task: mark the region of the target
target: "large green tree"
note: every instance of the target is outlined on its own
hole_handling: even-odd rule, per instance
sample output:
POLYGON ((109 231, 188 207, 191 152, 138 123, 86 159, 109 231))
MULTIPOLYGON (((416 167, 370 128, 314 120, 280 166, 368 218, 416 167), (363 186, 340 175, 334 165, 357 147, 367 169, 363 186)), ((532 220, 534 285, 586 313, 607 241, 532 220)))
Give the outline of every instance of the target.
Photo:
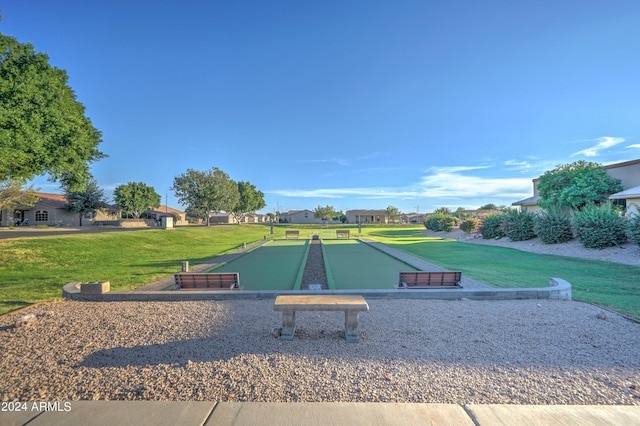
POLYGON ((85 214, 92 213, 108 204, 102 188, 98 187, 96 180, 91 178, 84 184, 73 182, 73 184, 68 183, 64 183, 62 187, 65 193, 68 205, 68 209, 79 214, 79 225, 82 226, 82 219, 85 214))
POLYGON ((141 182, 130 182, 116 187, 114 191, 114 199, 117 205, 122 209, 124 214, 129 215, 136 219, 140 217, 142 213, 146 211, 150 208, 156 208, 160 206, 161 196, 156 192, 154 188, 141 182))
POLYGON ((245 215, 250 214, 255 214, 256 211, 266 206, 264 199, 264 193, 258 190, 255 186, 248 182, 240 181, 237 184, 239 195, 239 200, 236 206, 231 210, 238 224, 241 224, 245 215))
POLYGON ((9 179, 31 179, 36 176, 48 174, 51 181, 57 181, 65 177, 67 182, 74 181, 79 184, 90 179, 89 164, 106 156, 98 150, 102 135, 85 115, 85 108, 76 98, 74 91, 69 87, 66 71, 49 65, 47 54, 36 52, 32 44, 24 44, 11 37, 0 33, 0 182, 9 179))
POLYGON ((538 204, 546 209, 553 206, 580 210, 587 205, 593 204, 598 205, 608 200, 608 196, 622 190, 621 181, 609 176, 604 168, 599 164, 581 160, 570 164, 560 165, 554 169, 546 172, 540 178, 537 187, 540 198, 538 204))
POLYGON ((203 219, 209 224, 209 213, 222 211, 231 212, 237 205, 240 199, 237 183, 231 179, 226 173, 215 167, 205 171, 189 169, 184 173, 174 178, 174 182, 172 188, 180 203, 187 206, 186 212, 191 216, 203 219))

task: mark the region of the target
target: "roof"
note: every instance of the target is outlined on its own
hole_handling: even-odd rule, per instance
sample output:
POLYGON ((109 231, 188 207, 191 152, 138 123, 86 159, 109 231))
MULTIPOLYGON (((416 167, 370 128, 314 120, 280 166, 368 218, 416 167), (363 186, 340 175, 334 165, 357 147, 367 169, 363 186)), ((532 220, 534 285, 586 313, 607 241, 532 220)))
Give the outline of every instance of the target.
POLYGON ((620 199, 635 198, 639 198, 640 196, 640 186, 636 186, 636 187, 629 188, 623 191, 613 194, 608 198, 612 199, 620 199))
POLYGON ((35 195, 39 198, 39 202, 46 204, 55 208, 66 208, 68 203, 65 195, 61 194, 53 194, 36 192, 35 195))
POLYGON ((621 167, 625 167, 633 165, 640 164, 640 159, 635 159, 637 160, 632 160, 623 162, 606 165, 602 166, 606 169, 609 169, 621 167))
POLYGON ((162 205, 158 207, 150 210, 153 212, 163 213, 180 214, 184 214, 184 212, 177 209, 172 208, 165 205, 162 205))
POLYGON ((536 205, 540 199, 540 196, 537 195, 512 203, 513 206, 520 205, 536 205))
POLYGON ((344 214, 357 215, 384 215, 386 214, 385 210, 382 209, 378 210, 370 210, 372 209, 366 210, 349 210, 344 214))

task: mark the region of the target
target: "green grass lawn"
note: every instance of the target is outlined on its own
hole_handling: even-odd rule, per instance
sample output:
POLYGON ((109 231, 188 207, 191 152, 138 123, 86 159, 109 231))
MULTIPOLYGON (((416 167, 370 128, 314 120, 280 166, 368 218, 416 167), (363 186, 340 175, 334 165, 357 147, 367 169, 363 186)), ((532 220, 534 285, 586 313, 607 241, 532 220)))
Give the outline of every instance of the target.
MULTIPOLYGON (((37 302, 61 297, 62 285, 75 281, 110 281, 112 290, 128 290, 151 282, 180 270, 181 261, 188 260, 193 265, 240 248, 243 242, 250 244, 270 235, 268 226, 256 225, 241 226, 186 227, 169 230, 156 229, 78 234, 66 234, 58 233, 47 236, 0 240, 0 314, 37 302)), ((274 236, 284 235, 284 230, 276 229, 274 236)))
MULTIPOLYGON (((67 282, 109 280, 113 290, 128 290, 154 281, 179 270, 181 261, 189 260, 192 265, 238 249, 244 241, 249 244, 267 237, 284 238, 284 229, 300 229, 303 236, 324 232, 330 233, 337 227, 301 226, 276 226, 272 236, 268 225, 245 225, 239 226, 188 227, 171 230, 149 230, 57 235, 0 240, 0 313, 4 313, 35 302, 51 300, 61 297, 62 286, 67 282)), ((597 261, 528 253, 506 248, 461 243, 456 241, 425 237, 420 233, 425 228, 418 226, 362 226, 362 235, 376 240, 448 269, 462 270, 465 275, 498 287, 545 287, 550 277, 567 279, 573 286, 573 299, 600 305, 640 320, 640 267, 597 261)), ((351 230, 352 237, 357 234, 357 226, 339 226, 351 230)))
POLYGON ((497 287, 507 288, 520 287, 546 287, 550 277, 558 277, 571 282, 573 299, 599 305, 640 320, 640 267, 600 261, 531 253, 507 248, 463 243, 452 240, 424 237, 417 229, 388 230, 380 229, 371 231, 369 236, 373 239, 445 268, 453 270, 460 270, 467 276, 497 287))

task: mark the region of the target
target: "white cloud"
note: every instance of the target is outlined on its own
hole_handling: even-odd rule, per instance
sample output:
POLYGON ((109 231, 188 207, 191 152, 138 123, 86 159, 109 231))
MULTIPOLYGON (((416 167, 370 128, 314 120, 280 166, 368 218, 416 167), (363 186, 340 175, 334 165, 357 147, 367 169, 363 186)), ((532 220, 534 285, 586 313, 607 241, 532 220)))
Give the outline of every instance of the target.
POLYGON ((490 166, 455 166, 451 167, 434 167, 427 169, 418 184, 390 188, 386 187, 327 188, 315 189, 285 189, 266 192, 284 197, 341 199, 345 198, 378 199, 432 199, 436 198, 447 199, 501 199, 514 201, 530 196, 532 192, 532 183, 531 178, 507 178, 496 177, 490 178, 466 174, 464 172, 490 168, 490 166))
POLYGON ((617 137, 604 136, 596 139, 588 140, 588 142, 596 142, 595 145, 574 153, 570 155, 573 156, 584 155, 588 157, 594 157, 599 155, 601 151, 619 144, 625 142, 626 139, 617 137))
POLYGON ((631 144, 633 145, 629 145, 624 148, 631 149, 640 149, 640 144, 631 144))
POLYGON ((431 169, 432 174, 424 176, 421 183, 422 190, 428 197, 441 198, 501 198, 517 200, 517 199, 531 195, 532 189, 532 183, 530 178, 491 178, 469 175, 462 175, 459 171, 473 170, 473 168, 442 168, 440 169, 431 169))

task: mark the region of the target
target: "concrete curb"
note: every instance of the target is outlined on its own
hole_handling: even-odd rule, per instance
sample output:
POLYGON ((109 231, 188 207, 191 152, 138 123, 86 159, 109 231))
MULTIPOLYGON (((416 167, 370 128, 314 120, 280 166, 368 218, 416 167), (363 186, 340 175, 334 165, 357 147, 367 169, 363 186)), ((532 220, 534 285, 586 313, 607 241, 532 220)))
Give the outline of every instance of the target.
POLYGON ((537 299, 571 300, 571 283, 559 278, 551 278, 547 288, 477 289, 412 289, 368 290, 322 290, 318 291, 304 290, 297 290, 280 291, 275 290, 253 291, 244 290, 188 291, 177 291, 109 292, 101 294, 82 294, 79 287, 79 283, 68 283, 63 288, 63 297, 73 300, 88 301, 175 301, 220 300, 267 299, 274 299, 279 295, 313 295, 317 294, 330 295, 359 295, 369 298, 420 299, 453 300, 467 299, 472 300, 504 300, 537 299))
POLYGON ((318 402, 302 403, 228 402, 184 401, 180 402, 160 401, 71 401, 67 402, 29 402, 17 403, 24 409, 0 412, 0 425, 47 425, 51 426, 98 425, 183 425, 187 426, 214 425, 306 425, 310 426, 329 425, 351 425, 356 426, 385 425, 470 425, 588 425, 640 425, 640 406, 496 405, 473 405, 410 403, 362 403, 340 402, 322 403, 318 402))

